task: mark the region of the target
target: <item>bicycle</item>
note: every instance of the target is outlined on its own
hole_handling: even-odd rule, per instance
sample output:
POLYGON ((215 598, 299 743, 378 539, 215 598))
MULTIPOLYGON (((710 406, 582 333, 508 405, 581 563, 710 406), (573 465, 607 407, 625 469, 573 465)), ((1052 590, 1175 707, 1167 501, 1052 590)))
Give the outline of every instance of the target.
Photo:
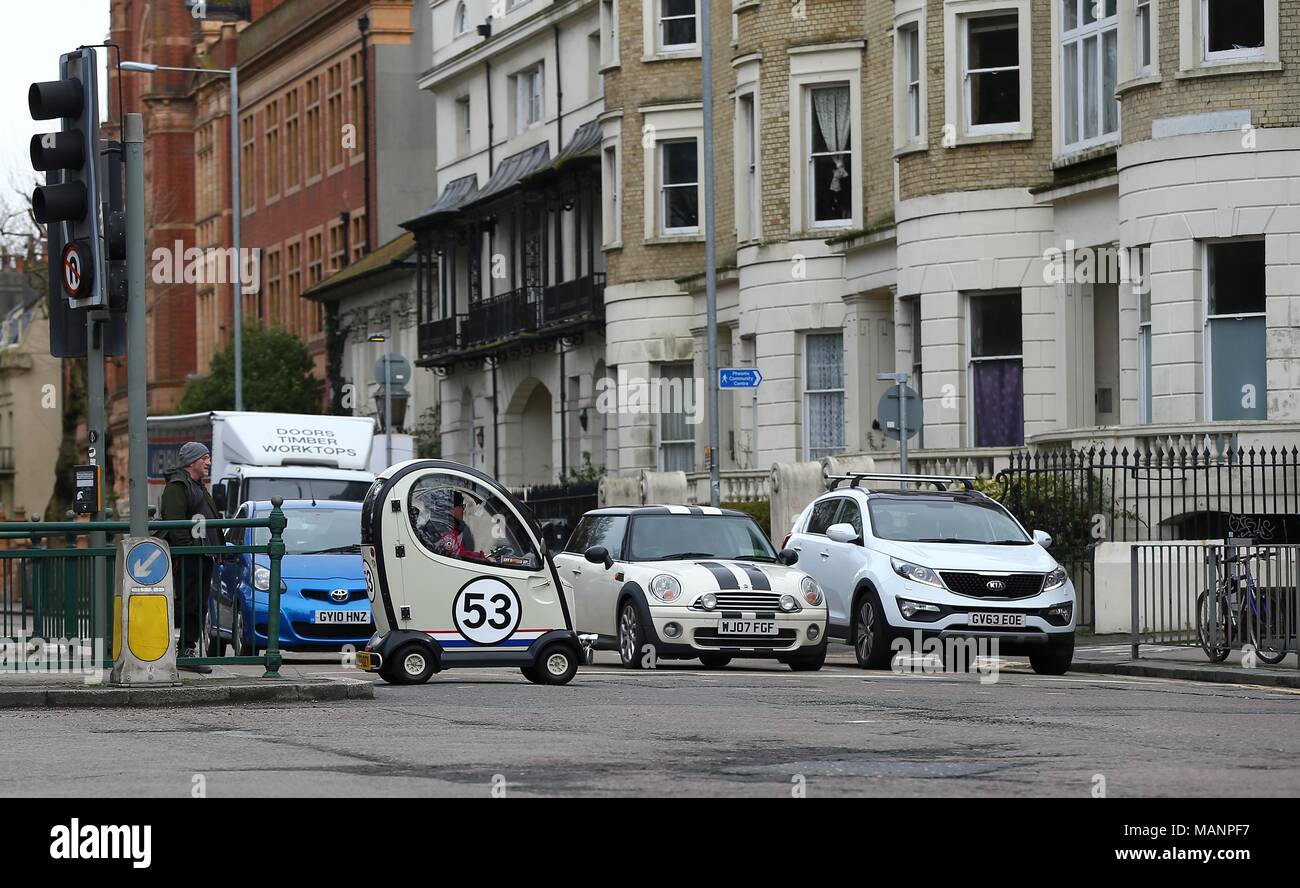
POLYGON ((1217 584, 1215 602, 1216 626, 1210 627, 1208 608, 1210 590, 1201 591, 1197 600, 1197 628, 1200 645, 1212 662, 1222 662, 1227 658, 1234 638, 1241 639, 1243 622, 1246 630, 1247 641, 1254 649, 1259 659, 1270 666, 1280 663, 1288 653, 1287 645, 1264 647, 1260 642, 1261 626, 1268 626, 1270 630, 1285 629, 1286 625, 1281 608, 1273 608, 1260 595, 1258 586, 1249 566, 1251 560, 1273 558, 1275 553, 1256 552, 1222 559, 1222 565, 1243 564, 1243 573, 1235 575, 1230 572, 1217 584), (1242 598, 1238 593, 1238 584, 1245 580, 1246 595, 1242 598))

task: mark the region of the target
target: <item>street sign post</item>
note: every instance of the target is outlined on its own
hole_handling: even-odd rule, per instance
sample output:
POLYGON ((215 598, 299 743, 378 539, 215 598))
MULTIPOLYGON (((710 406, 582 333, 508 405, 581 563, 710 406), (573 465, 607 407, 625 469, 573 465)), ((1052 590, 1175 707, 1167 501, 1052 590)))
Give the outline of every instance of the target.
POLYGON ((718 389, 723 390, 732 390, 749 389, 753 391, 752 410, 752 424, 751 445, 752 459, 756 464, 758 457, 758 432, 759 428, 758 413, 758 389, 764 379, 761 373, 757 368, 719 368, 718 375, 718 389))
POLYGON ((877 414, 880 427, 886 436, 900 442, 900 474, 908 474, 908 440, 921 430, 924 421, 923 404, 918 393, 907 385, 909 375, 905 373, 882 373, 875 376, 878 381, 890 381, 896 384, 882 395, 878 405, 877 414))

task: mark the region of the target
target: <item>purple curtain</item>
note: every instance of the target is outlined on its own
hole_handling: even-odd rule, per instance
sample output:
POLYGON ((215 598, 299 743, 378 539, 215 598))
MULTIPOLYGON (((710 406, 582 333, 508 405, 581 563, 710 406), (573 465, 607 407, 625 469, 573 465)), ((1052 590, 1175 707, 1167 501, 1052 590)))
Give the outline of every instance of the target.
POLYGON ((974 365, 974 393, 975 447, 1024 445, 1023 394, 1023 370, 1020 360, 981 361, 974 365))

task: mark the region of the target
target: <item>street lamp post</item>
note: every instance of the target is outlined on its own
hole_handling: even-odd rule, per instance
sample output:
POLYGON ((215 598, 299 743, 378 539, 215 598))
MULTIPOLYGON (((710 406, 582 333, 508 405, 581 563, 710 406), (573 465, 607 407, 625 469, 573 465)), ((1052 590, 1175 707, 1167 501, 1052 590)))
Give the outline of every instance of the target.
MULTIPOLYGON (((381 358, 384 370, 382 383, 384 387, 384 420, 386 451, 386 467, 392 465, 392 439, 391 435, 392 417, 391 392, 392 388, 387 355, 383 354, 381 358)), ((390 330, 385 330, 367 337, 371 343, 385 343, 390 335, 390 330)))
POLYGON ((244 410, 242 375, 242 299, 240 273, 242 265, 241 257, 240 230, 242 212, 240 194, 240 134, 237 65, 228 69, 163 66, 145 62, 127 61, 120 64, 120 70, 150 73, 157 71, 172 71, 227 75, 230 80, 232 216, 232 236, 233 258, 232 278, 234 374, 234 410, 240 411, 244 410))

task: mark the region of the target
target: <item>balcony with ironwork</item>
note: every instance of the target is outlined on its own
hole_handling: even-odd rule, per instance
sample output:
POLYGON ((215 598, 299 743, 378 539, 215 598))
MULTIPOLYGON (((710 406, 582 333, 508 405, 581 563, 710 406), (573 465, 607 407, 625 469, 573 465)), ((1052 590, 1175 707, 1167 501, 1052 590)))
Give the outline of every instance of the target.
POLYGON ((542 324, 548 328, 600 320, 604 318, 604 294, 606 275, 602 271, 593 274, 557 283, 545 288, 542 324))
POLYGON ((474 349, 496 343, 510 340, 538 331, 542 305, 542 288, 534 286, 524 286, 499 295, 471 303, 460 329, 462 348, 474 349))
POLYGON ((423 357, 433 358, 439 356, 453 354, 459 350, 458 322, 460 315, 441 319, 423 322, 418 325, 417 334, 419 354, 423 357))

